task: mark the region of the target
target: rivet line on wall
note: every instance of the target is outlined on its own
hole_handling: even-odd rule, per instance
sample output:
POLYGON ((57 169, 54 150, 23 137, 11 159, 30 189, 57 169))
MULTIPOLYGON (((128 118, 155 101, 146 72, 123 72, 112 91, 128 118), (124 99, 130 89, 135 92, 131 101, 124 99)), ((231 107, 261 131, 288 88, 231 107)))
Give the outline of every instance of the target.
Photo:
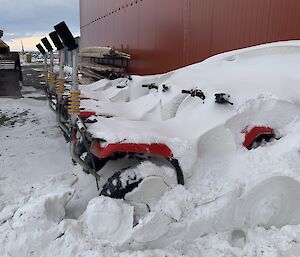
POLYGON ((111 15, 121 11, 122 10, 123 10, 129 7, 133 7, 135 4, 139 4, 137 3, 144 1, 142 0, 135 0, 128 4, 122 6, 112 11, 111 11, 104 15, 95 19, 92 21, 80 27, 83 28, 93 23, 106 18, 111 15))

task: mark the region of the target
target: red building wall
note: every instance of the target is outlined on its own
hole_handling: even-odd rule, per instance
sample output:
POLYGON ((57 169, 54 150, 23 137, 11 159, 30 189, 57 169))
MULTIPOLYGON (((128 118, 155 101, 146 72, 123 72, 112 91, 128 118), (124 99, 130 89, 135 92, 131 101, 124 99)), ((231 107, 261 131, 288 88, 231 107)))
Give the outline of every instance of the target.
POLYGON ((300 39, 300 0, 295 0, 80 0, 81 38, 81 47, 96 46, 110 46, 120 50, 122 49, 133 55, 130 64, 130 72, 137 74, 151 74, 164 72, 200 61, 212 55, 226 51, 268 42, 283 40, 300 39))

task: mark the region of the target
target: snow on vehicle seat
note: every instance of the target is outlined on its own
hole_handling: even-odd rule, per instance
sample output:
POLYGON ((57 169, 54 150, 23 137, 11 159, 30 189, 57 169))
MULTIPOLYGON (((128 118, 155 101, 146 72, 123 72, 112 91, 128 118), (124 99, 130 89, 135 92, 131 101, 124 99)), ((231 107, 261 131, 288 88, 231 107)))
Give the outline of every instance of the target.
POLYGON ((99 115, 109 116, 124 117, 135 120, 141 119, 145 114, 145 113, 149 112, 155 108, 159 103, 159 98, 155 97, 157 92, 152 92, 144 96, 136 99, 127 103, 117 102, 104 102, 104 103, 96 101, 81 101, 81 107, 86 109, 84 111, 95 111, 99 115))
POLYGON ((172 72, 165 74, 161 75, 143 76, 133 76, 129 79, 130 78, 122 78, 116 79, 112 81, 112 80, 103 79, 97 82, 93 83, 89 85, 81 85, 80 88, 82 96, 86 97, 100 101, 125 102, 133 100, 145 95, 149 93, 149 89, 146 89, 141 86, 144 84, 148 84, 152 83, 160 85, 160 81, 163 81, 172 74, 172 72))
POLYGON ((86 91, 88 90, 81 91, 81 97, 93 99, 104 102, 109 102, 112 97, 115 97, 120 94, 125 93, 124 98, 124 103, 128 97, 128 92, 127 94, 128 89, 126 88, 118 89, 120 88, 114 87, 110 87, 107 89, 99 92, 97 91, 86 91))
MULTIPOLYGON (((158 143, 165 144, 171 149, 173 153, 175 158, 181 158, 186 151, 191 150, 192 147, 188 140, 183 139, 176 136, 176 130, 173 130, 165 124, 161 122, 147 121, 132 121, 128 122, 125 118, 111 118, 109 119, 105 118, 97 117, 97 123, 94 123, 89 126, 89 131, 94 138, 98 138, 106 140, 107 144, 112 143, 134 143, 143 144, 158 143)), ((191 158, 195 158, 194 154, 190 153, 191 158)))

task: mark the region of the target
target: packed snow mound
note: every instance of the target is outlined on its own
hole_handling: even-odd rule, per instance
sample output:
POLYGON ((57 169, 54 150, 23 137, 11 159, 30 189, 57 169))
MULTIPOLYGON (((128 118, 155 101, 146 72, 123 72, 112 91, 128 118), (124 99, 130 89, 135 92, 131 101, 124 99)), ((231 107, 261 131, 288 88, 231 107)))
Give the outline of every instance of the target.
POLYGON ((88 230, 92 236, 99 239, 112 241, 118 243, 124 243, 128 239, 133 227, 133 207, 128 205, 122 201, 102 196, 92 200, 88 204, 86 212, 82 215, 81 220, 85 222, 87 226, 88 230))
POLYGON ((18 229, 27 231, 30 230, 36 230, 41 229, 45 230, 51 228, 55 224, 59 224, 65 217, 65 208, 67 204, 71 199, 74 194, 74 189, 65 190, 67 189, 49 194, 44 195, 37 198, 32 198, 23 206, 17 210, 13 217, 13 221, 12 225, 14 229, 18 229))
POLYGON ((300 183, 297 181, 289 177, 279 176, 275 176, 260 183, 251 190, 246 196, 242 197, 236 205, 236 212, 230 217, 236 217, 236 226, 241 228, 246 227, 265 226, 269 227, 274 226, 281 228, 287 224, 300 224, 300 218, 299 214, 300 210, 300 183))
MULTIPOLYGON (((1 243, 4 247, 4 251, 8 253, 8 256, 37 256, 34 254, 40 255, 41 250, 47 248, 50 242, 60 237, 63 232, 63 228, 61 228, 65 218, 65 209, 67 204, 72 198, 74 193, 74 189, 68 188, 61 188, 50 193, 39 196, 34 196, 29 199, 27 203, 20 207, 15 209, 12 217, 7 217, 7 218, 0 228, 1 233, 0 240, 1 243)), ((8 208, 6 207, 2 212, 8 208)))

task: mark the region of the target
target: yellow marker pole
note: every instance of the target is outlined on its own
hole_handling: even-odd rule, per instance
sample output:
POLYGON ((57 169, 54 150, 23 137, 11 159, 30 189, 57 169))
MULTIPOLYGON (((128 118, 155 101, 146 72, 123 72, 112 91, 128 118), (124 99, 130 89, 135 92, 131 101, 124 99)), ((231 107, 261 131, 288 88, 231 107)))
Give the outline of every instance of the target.
POLYGON ((60 66, 59 71, 59 78, 57 80, 56 93, 58 97, 58 101, 60 101, 64 92, 64 86, 65 82, 64 75, 64 70, 65 54, 64 49, 60 50, 59 51, 59 62, 60 66))
POLYGON ((76 125, 77 117, 80 113, 80 94, 78 76, 78 53, 76 49, 72 51, 73 55, 73 59, 72 76, 72 88, 69 95, 69 112, 71 115, 71 120, 73 125, 76 125))
POLYGON ((44 56, 44 75, 45 83, 45 87, 48 88, 48 72, 47 57, 47 53, 45 53, 44 56))

